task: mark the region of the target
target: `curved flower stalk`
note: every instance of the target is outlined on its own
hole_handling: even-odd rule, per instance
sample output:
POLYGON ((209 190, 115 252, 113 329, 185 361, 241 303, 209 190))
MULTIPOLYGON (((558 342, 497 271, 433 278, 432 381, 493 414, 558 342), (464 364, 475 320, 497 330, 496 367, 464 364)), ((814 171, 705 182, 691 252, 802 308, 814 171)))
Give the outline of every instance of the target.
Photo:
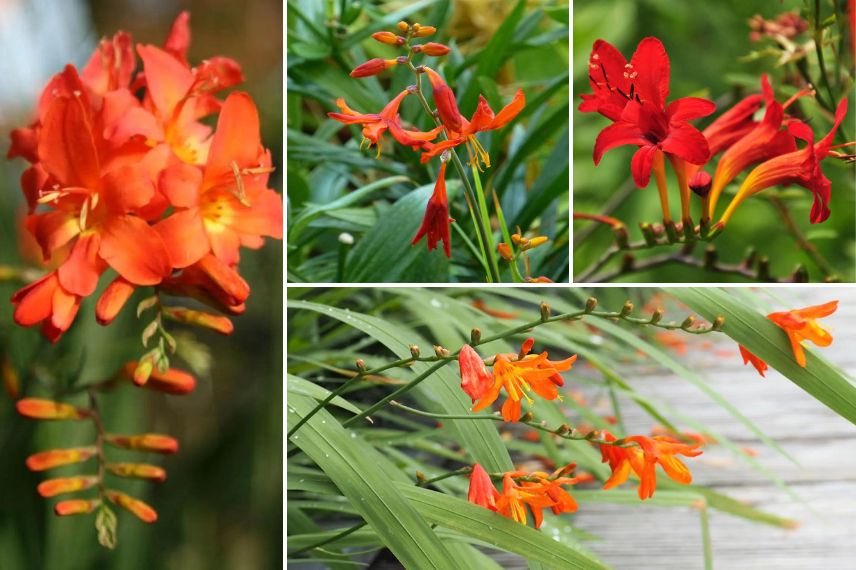
POLYGON ((357 78, 373 76, 399 66, 406 66, 414 75, 417 83, 399 93, 377 113, 361 113, 351 109, 342 97, 335 102, 340 111, 327 113, 329 117, 344 124, 363 126, 361 147, 377 145, 377 158, 382 154, 382 135, 387 132, 400 144, 421 152, 421 162, 426 163, 435 158, 440 158, 440 167, 433 195, 428 202, 423 220, 412 241, 414 245, 426 236, 429 252, 442 242, 445 257, 451 257, 450 223, 454 221, 448 214, 448 201, 446 193, 446 163, 452 160, 464 185, 471 214, 475 223, 484 266, 490 281, 499 281, 499 273, 483 195, 477 196, 453 148, 463 145, 467 147, 474 175, 484 167, 490 167, 490 157, 476 137, 476 133, 504 127, 518 115, 525 105, 525 96, 519 88, 511 102, 495 114, 482 95, 472 116, 468 121, 459 111, 453 90, 434 69, 425 65, 415 65, 415 59, 420 56, 440 57, 449 53, 449 47, 436 42, 414 43, 419 39, 433 34, 437 29, 416 23, 399 22, 398 29, 402 36, 387 30, 371 35, 376 41, 403 49, 406 54, 393 59, 374 58, 359 65, 351 71, 351 76, 357 78), (401 104, 410 94, 414 94, 437 127, 426 132, 403 127, 399 109, 401 104), (432 110, 422 91, 421 78, 423 74, 427 75, 432 88, 432 95, 436 111, 432 110))
MULTIPOLYGON (((191 393, 197 384, 193 375, 170 366, 180 342, 166 329, 169 321, 229 334, 235 329, 230 317, 243 313, 251 288, 239 273, 241 250, 262 248, 265 238, 282 238, 282 198, 268 186, 272 165, 271 153, 262 145, 259 115, 251 95, 241 92, 222 93, 244 81, 239 63, 216 55, 193 67, 187 58, 191 37, 188 12, 178 15, 163 46, 136 44, 124 31, 102 41, 81 71, 68 64, 42 90, 32 124, 12 131, 9 158, 21 157, 29 163, 20 183, 28 207, 23 226, 37 246, 44 265, 41 274, 11 296, 16 324, 40 327, 46 339, 57 343, 74 324, 83 301, 96 291, 106 273, 110 280, 95 304, 95 320, 108 327, 140 287, 153 287, 151 295, 137 304, 137 316, 151 315, 142 332, 142 353, 108 381, 52 393, 50 400, 28 396, 18 401, 18 413, 36 420, 91 420, 97 433, 93 445, 38 453, 27 459, 28 468, 39 471, 96 458, 98 472, 47 480, 38 487, 44 497, 95 490, 95 496, 58 502, 54 511, 60 516, 95 513, 101 545, 115 547, 117 519, 108 505, 118 505, 149 524, 158 518, 153 508, 113 487, 110 478, 137 478, 161 483, 167 476, 162 468, 144 463, 115 462, 107 457, 106 445, 139 452, 176 453, 179 444, 173 437, 156 434, 110 435, 102 424, 97 392, 129 384, 174 395, 191 393), (207 310, 164 304, 162 294, 201 301, 207 310), (90 403, 85 407, 56 399, 71 399, 87 390, 90 403)), ((190 341, 182 352, 185 357, 197 350, 190 341)))

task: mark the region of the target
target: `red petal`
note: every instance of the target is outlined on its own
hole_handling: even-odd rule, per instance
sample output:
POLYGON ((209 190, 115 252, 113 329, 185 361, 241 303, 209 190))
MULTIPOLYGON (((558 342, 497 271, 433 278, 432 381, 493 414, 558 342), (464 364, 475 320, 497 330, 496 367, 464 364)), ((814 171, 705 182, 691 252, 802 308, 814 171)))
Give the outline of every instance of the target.
POLYGON ((659 39, 652 37, 646 37, 639 43, 630 63, 633 67, 632 72, 639 73, 635 79, 636 91, 643 101, 650 101, 660 108, 664 107, 669 93, 670 63, 665 48, 659 39))
POLYGON ((191 70, 174 56, 159 48, 151 45, 137 45, 137 51, 143 62, 148 90, 154 104, 163 120, 171 120, 178 104, 186 97, 194 79, 191 70))
POLYGON ((171 272, 168 252, 159 234, 143 220, 135 216, 125 215, 110 219, 101 226, 101 234, 102 238, 99 255, 124 278, 135 285, 156 285, 171 272))
POLYGON ((162 170, 158 182, 159 188, 174 207, 192 207, 198 205, 200 188, 202 181, 202 172, 198 167, 183 163, 179 163, 162 170))
POLYGON ((593 156, 595 165, 599 164, 603 154, 607 151, 618 146, 628 145, 646 145, 650 143, 644 137, 642 132, 636 124, 622 121, 613 124, 607 127, 600 132, 595 142, 593 156))
POLYGON ((137 165, 122 165, 104 174, 102 181, 102 196, 109 211, 116 214, 125 214, 146 206, 152 199, 155 193, 154 185, 144 171, 137 165))
POLYGON ((422 224, 413 239, 412 244, 416 244, 423 236, 427 236, 428 251, 433 251, 439 241, 443 242, 445 255, 450 258, 450 221, 454 221, 449 217, 448 203, 446 193, 445 177, 446 163, 442 163, 434 191, 427 204, 422 224))
POLYGON ((193 208, 176 212, 156 224, 154 228, 161 236, 168 252, 170 264, 173 268, 184 268, 198 261, 211 250, 208 238, 198 208, 193 208))
POLYGON ((203 184, 207 187, 225 174, 232 172, 232 162, 236 163, 239 167, 255 166, 258 162, 261 148, 259 118, 255 104, 247 93, 235 92, 228 96, 221 111, 205 168, 203 184))
POLYGON ((48 108, 44 119, 39 142, 39 156, 45 169, 56 178, 62 187, 75 186, 90 189, 97 189, 100 171, 94 135, 92 131, 92 118, 82 96, 78 93, 70 98, 61 97, 54 99, 48 108))
POLYGON ((67 291, 84 297, 93 293, 96 288, 101 273, 100 269, 101 263, 97 256, 101 240, 99 233, 90 231, 81 235, 74 245, 69 256, 58 269, 57 273, 60 283, 67 291))
POLYGON ((631 171, 637 187, 642 188, 646 188, 650 180, 651 171, 654 159, 660 150, 656 145, 646 145, 639 148, 634 154, 631 163, 631 171))
POLYGON ((685 97, 676 100, 669 104, 667 110, 670 120, 675 121, 686 121, 708 116, 716 110, 716 105, 711 101, 706 99, 694 97, 685 97))
POLYGON ((661 143, 661 147, 664 152, 672 154, 683 159, 692 164, 704 164, 709 160, 710 156, 709 148, 706 139, 702 133, 687 123, 681 123, 670 126, 668 135, 665 140, 661 143))
POLYGON ((489 129, 497 129, 503 127, 518 115, 525 106, 525 95, 521 89, 518 89, 510 103, 504 107, 496 116, 491 123, 489 129))
POLYGON ((113 321, 135 290, 134 286, 121 277, 117 277, 114 281, 110 283, 99 298, 96 304, 96 318, 100 325, 106 325, 113 321))
POLYGON ((188 51, 191 41, 190 18, 190 13, 185 10, 180 13, 176 18, 171 28, 169 35, 164 44, 164 49, 180 60, 186 61, 188 51))

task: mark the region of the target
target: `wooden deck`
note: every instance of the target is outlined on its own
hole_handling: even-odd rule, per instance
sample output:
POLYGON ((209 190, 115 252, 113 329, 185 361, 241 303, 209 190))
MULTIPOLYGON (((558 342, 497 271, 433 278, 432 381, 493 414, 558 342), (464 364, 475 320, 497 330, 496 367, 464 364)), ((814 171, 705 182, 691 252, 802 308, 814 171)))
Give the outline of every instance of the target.
MULTIPOLYGON (((734 345, 725 336, 714 350, 692 345, 705 337, 691 337, 685 358, 725 397, 796 459, 798 466, 764 446, 743 427, 689 383, 661 370, 646 369, 629 376, 642 393, 660 398, 740 444, 758 450, 758 461, 781 477, 800 498, 799 502, 720 447, 713 446, 691 464, 695 481, 710 486, 758 508, 799 521, 800 527, 787 531, 712 511, 710 516, 714 569, 856 570, 856 428, 771 369, 764 380, 750 367, 744 367, 734 345), (733 358, 715 353, 733 349, 733 358)), ((698 513, 691 509, 651 507, 641 503, 638 508, 590 503, 583 506, 573 520, 575 526, 601 538, 588 546, 615 569, 674 569, 689 570, 703 568, 701 532, 698 513)), ((824 356, 856 378, 856 289, 791 290, 777 289, 775 294, 795 308, 838 298, 841 302, 838 312, 825 320, 836 338, 832 346, 822 350, 824 356)), ((628 430, 646 433, 652 422, 629 402, 622 403, 628 430)), ((504 568, 526 568, 519 558, 497 557, 504 568)))

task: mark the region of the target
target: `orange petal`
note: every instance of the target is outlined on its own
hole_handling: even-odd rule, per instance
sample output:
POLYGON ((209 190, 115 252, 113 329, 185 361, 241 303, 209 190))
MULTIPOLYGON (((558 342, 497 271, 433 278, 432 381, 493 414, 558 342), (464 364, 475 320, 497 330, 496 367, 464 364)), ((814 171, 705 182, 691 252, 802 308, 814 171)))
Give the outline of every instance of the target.
POLYGON ((194 80, 191 70, 174 56, 159 48, 151 45, 137 45, 137 51, 142 60, 149 94, 162 119, 168 121, 172 119, 177 106, 186 96, 194 80))
POLYGON ((198 207, 178 211, 157 223, 154 228, 162 239, 168 253, 169 262, 172 267, 178 269, 187 267, 198 261, 209 252, 211 248, 198 207))
POLYGON ((111 218, 101 226, 101 243, 99 251, 100 256, 124 278, 135 285, 156 285, 170 273, 171 269, 168 251, 159 234, 143 220, 134 216, 127 215, 111 218))
POLYGON ((208 155, 208 161, 205 167, 203 186, 207 188, 216 183, 223 175, 231 175, 233 161, 240 167, 254 166, 258 162, 261 148, 259 119, 256 107, 251 97, 244 92, 234 92, 229 95, 223 105, 208 155))
POLYGON ((134 286, 121 277, 118 277, 110 283, 99 298, 96 305, 96 318, 100 325, 106 325, 112 322, 124 306, 135 290, 134 286))

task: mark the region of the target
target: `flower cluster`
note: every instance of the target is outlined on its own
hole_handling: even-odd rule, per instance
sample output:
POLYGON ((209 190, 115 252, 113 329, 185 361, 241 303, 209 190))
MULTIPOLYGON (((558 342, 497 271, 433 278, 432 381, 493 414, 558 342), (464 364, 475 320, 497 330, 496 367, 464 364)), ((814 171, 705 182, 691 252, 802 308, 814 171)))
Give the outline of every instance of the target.
POLYGON ((738 205, 747 198, 769 187, 792 184, 802 185, 812 193, 814 200, 810 215, 812 224, 829 218, 830 183, 820 168, 821 161, 831 154, 833 138, 847 111, 846 97, 837 105, 832 129, 816 142, 814 133, 807 123, 784 113, 794 101, 813 92, 809 85, 784 102, 777 101, 767 76, 761 76, 761 94, 749 95, 724 112, 701 132, 689 123, 716 111, 713 101, 692 97, 677 99, 668 104, 670 65, 665 48, 658 38, 649 37, 641 40, 629 64, 615 47, 602 39, 595 42, 589 60, 589 80, 593 93, 583 95, 579 111, 598 112, 613 122, 598 135, 594 148, 594 162, 598 165, 604 152, 617 146, 632 145, 638 147, 630 164, 637 187, 646 187, 653 171, 659 192, 664 222, 671 223, 664 167, 664 156, 671 162, 679 184, 682 222, 691 231, 690 198, 693 191, 702 198, 701 220, 705 223, 714 217, 718 200, 724 188, 742 172, 751 168, 716 226, 722 228, 729 221, 738 205), (712 175, 704 170, 714 156, 722 153, 712 175), (764 116, 759 122, 753 116, 764 106, 764 116), (806 143, 798 149, 797 139, 806 143))
POLYGON ((577 357, 576 355, 560 361, 549 361, 547 351, 537 354, 529 354, 534 344, 534 339, 529 338, 523 343, 519 354, 498 354, 493 357, 492 362, 493 371, 489 372, 485 367, 485 363, 474 349, 468 345, 464 345, 460 351, 458 359, 462 381, 461 387, 473 401, 473 411, 478 412, 492 405, 497 399, 501 391, 505 390, 507 398, 502 407, 502 416, 505 421, 516 422, 521 418, 521 401, 525 398, 530 405, 534 402, 528 393, 532 391, 548 401, 559 398, 558 388, 565 384, 559 372, 570 370, 577 357))
POLYGON ((502 475, 502 492, 497 491, 491 480, 490 476, 480 464, 474 464, 471 473, 468 495, 469 502, 489 509, 522 524, 527 524, 527 507, 533 516, 535 529, 540 528, 543 520, 543 509, 550 508, 554 514, 577 512, 577 501, 561 487, 589 480, 590 476, 565 477, 575 469, 575 464, 570 464, 549 474, 539 471, 528 473, 524 471, 515 471, 507 472, 502 475))
MULTIPOLYGON (((166 471, 161 467, 146 463, 108 461, 106 446, 143 453, 174 454, 178 452, 179 442, 169 435, 148 433, 127 435, 106 433, 94 396, 90 396, 90 405, 86 407, 40 398, 24 398, 17 401, 16 408, 19 414, 29 419, 45 421, 80 420, 91 421, 95 427, 96 439, 92 445, 41 451, 28 457, 25 464, 31 471, 40 472, 71 465, 81 464, 95 458, 96 465, 90 473, 47 479, 38 485, 37 491, 44 498, 92 490, 89 497, 61 500, 53 508, 59 517, 96 512, 109 514, 98 517, 99 539, 104 546, 112 548, 115 544, 115 518, 106 503, 112 503, 129 511, 147 524, 157 521, 157 512, 144 502, 110 487, 108 478, 145 480, 158 483, 166 480, 166 471)), ((180 395, 192 392, 196 384, 195 377, 181 370, 167 369, 164 373, 154 370, 143 385, 134 374, 138 366, 138 362, 128 362, 114 377, 103 383, 102 388, 117 383, 133 383, 160 392, 180 395)))
POLYGON ((349 74, 356 78, 374 76, 388 69, 400 66, 408 67, 416 76, 416 85, 407 87, 397 95, 378 113, 361 113, 350 108, 341 96, 336 102, 339 112, 329 112, 328 117, 345 124, 363 126, 361 148, 376 145, 378 158, 382 148, 382 135, 387 131, 398 144, 422 151, 421 161, 425 163, 438 156, 441 162, 433 194, 428 202, 422 224, 412 240, 413 245, 426 236, 429 252, 442 242, 445 255, 451 257, 450 224, 449 208, 445 182, 446 164, 450 157, 449 151, 463 144, 469 152, 470 163, 478 167, 490 165, 490 156, 474 135, 479 132, 502 128, 518 115, 526 103, 522 90, 518 90, 511 102, 496 114, 481 95, 475 111, 469 120, 460 113, 453 91, 436 70, 424 65, 414 65, 414 58, 421 54, 434 57, 447 55, 450 51, 447 46, 434 42, 419 44, 413 41, 436 33, 435 27, 402 22, 397 25, 400 35, 385 30, 371 35, 375 41, 402 49, 406 54, 393 59, 373 58, 359 65, 349 74), (421 78, 423 74, 427 75, 432 88, 436 114, 430 113, 437 126, 427 131, 404 128, 398 108, 409 95, 416 95, 425 108, 430 109, 422 93, 421 78), (434 142, 442 134, 445 140, 434 142))
POLYGON ((258 112, 250 95, 235 91, 222 100, 217 94, 243 81, 240 65, 227 57, 213 57, 194 67, 186 60, 190 41, 189 14, 179 15, 163 47, 136 43, 124 31, 102 41, 81 71, 69 64, 49 81, 39 98, 36 118, 30 126, 13 131, 9 158, 20 157, 30 163, 20 180, 29 210, 25 222, 50 264, 51 272, 12 295, 15 322, 23 326, 40 325, 45 335, 54 342, 72 325, 83 299, 93 294, 102 276, 110 270, 116 274, 97 302, 96 317, 102 325, 112 321, 137 287, 154 286, 167 293, 193 297, 225 313, 241 314, 250 289, 237 270, 241 247, 259 248, 265 237, 282 238, 282 203, 280 195, 268 188, 272 156, 261 144, 258 112), (214 130, 202 120, 218 114, 214 130))

